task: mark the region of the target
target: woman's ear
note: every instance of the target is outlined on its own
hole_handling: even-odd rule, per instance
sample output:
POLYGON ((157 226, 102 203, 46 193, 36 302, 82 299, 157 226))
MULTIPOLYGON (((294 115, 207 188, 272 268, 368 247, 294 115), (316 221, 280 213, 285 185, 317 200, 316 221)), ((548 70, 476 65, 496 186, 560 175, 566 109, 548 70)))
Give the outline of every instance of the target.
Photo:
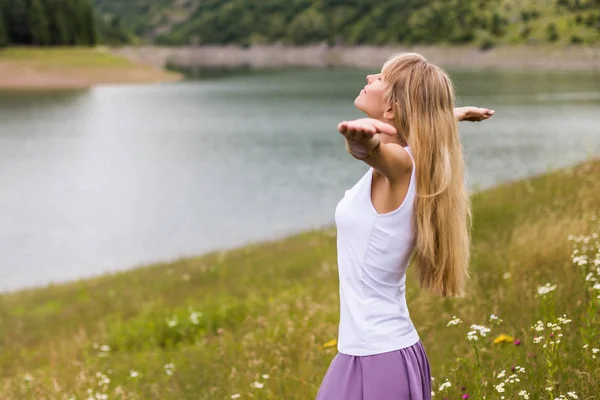
POLYGON ((393 109, 390 105, 384 112, 383 117, 388 120, 394 120, 394 114, 393 109))

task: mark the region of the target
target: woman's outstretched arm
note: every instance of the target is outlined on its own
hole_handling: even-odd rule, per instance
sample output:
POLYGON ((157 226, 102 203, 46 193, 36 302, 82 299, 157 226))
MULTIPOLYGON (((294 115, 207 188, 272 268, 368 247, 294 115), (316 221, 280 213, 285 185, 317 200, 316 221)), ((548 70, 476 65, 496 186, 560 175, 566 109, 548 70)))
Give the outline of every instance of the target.
POLYGON ((458 121, 468 121, 477 122, 488 119, 496 112, 487 108, 473 107, 461 107, 454 109, 454 114, 458 121))

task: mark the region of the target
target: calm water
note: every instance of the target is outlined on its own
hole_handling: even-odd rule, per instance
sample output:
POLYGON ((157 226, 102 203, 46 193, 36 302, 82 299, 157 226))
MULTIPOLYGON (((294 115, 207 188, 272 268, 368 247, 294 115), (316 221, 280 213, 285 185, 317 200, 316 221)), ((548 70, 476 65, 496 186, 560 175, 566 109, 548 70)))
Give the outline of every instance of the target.
MULTIPOLYGON (((344 193, 369 167, 349 157, 335 128, 339 120, 362 116, 353 107, 353 99, 364 85, 364 71, 288 71, 240 75, 220 79, 164 85, 105 87, 74 93, 0 93, 0 291, 79 278, 239 245, 252 241, 275 238, 298 231, 332 224, 335 206, 344 193)), ((600 152, 600 73, 520 73, 476 72, 453 74, 462 104, 479 105, 497 109, 491 121, 461 124, 471 186, 482 188, 574 163, 600 152)))

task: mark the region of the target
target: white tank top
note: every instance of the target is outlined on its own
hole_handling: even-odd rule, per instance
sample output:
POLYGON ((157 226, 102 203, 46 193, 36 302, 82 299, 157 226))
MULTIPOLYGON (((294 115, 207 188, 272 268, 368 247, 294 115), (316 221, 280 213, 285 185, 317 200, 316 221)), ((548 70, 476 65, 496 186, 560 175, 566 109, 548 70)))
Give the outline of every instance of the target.
POLYGON ((382 353, 410 346, 418 342, 419 336, 410 318, 406 303, 405 292, 406 271, 413 248, 414 234, 412 224, 413 205, 416 193, 415 165, 409 147, 405 147, 413 162, 413 166, 408 190, 404 201, 396 210, 383 214, 378 214, 371 201, 372 168, 349 190, 338 204, 335 211, 335 221, 337 229, 337 247, 340 300, 340 314, 337 349, 341 353, 360 356, 382 353))

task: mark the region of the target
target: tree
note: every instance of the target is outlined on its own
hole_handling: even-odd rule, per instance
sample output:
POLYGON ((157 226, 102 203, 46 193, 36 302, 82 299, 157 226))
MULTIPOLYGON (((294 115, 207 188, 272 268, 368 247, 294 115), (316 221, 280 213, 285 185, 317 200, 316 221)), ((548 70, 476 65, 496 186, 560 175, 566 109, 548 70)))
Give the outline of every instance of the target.
POLYGON ((7 22, 6 26, 6 30, 11 43, 18 44, 31 44, 31 37, 29 29, 29 25, 27 22, 27 7, 26 0, 9 0, 5 11, 8 11, 5 16, 7 22))
POLYGON ((8 35, 6 28, 4 14, 4 0, 0 0, 0 48, 2 48, 8 45, 9 44, 8 35))
POLYGON ((40 0, 29 0, 27 18, 27 23, 29 26, 31 44, 38 45, 45 45, 50 44, 51 40, 48 21, 45 10, 40 0))
POLYGON ((8 37, 5 27, 4 20, 3 18, 0 18, 0 48, 6 47, 9 44, 8 37))
POLYGON ((69 38, 69 34, 68 25, 65 12, 64 2, 61 0, 46 0, 46 8, 48 19, 50 42, 51 45, 63 45, 68 44, 69 38))
POLYGON ((97 43, 97 35, 95 21, 95 15, 93 6, 89 0, 80 0, 82 3, 80 10, 81 15, 80 16, 83 26, 82 34, 82 38, 85 38, 85 44, 92 46, 97 43))
POLYGON ((293 43, 300 44, 314 43, 315 42, 326 40, 328 32, 325 19, 321 13, 313 8, 309 8, 296 16, 290 24, 288 31, 289 38, 293 43))

